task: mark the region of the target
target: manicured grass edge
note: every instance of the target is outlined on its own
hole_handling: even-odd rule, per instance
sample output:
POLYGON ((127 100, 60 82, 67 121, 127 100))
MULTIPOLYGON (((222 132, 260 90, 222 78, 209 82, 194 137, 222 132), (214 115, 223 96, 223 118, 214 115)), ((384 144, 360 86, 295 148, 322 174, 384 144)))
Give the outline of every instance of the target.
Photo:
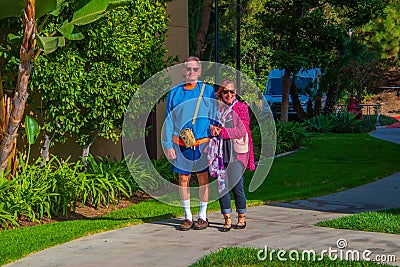
POLYGON ((361 231, 375 232, 391 234, 400 234, 400 208, 396 209, 390 209, 378 211, 373 211, 360 213, 347 216, 330 220, 325 220, 314 225, 318 226, 340 229, 345 229, 361 231))

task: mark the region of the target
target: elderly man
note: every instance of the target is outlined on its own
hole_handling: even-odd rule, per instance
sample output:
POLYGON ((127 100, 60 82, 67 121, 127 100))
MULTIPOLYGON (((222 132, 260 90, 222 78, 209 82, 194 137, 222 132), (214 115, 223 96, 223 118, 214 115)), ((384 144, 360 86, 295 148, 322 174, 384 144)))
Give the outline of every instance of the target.
POLYGON ((209 226, 206 214, 209 190, 209 182, 207 156, 205 152, 205 147, 208 143, 211 130, 215 130, 213 124, 216 110, 215 103, 216 95, 213 87, 204 83, 198 79, 202 71, 200 59, 196 57, 189 57, 184 62, 182 71, 186 81, 172 88, 168 95, 166 102, 166 116, 164 128, 163 146, 167 157, 173 162, 173 171, 179 174, 179 191, 183 208, 185 214, 185 218, 180 226, 180 230, 186 231, 192 228, 199 230, 205 229, 209 226), (197 222, 193 223, 193 218, 190 206, 190 190, 189 183, 192 172, 196 174, 199 185, 200 207, 197 222), (193 143, 188 145, 185 135, 191 135, 193 143))

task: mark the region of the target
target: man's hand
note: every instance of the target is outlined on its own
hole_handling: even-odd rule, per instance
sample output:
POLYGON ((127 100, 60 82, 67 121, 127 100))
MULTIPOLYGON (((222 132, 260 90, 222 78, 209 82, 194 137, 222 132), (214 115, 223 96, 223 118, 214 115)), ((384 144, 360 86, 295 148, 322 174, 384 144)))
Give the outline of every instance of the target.
POLYGON ((167 150, 166 153, 168 155, 166 155, 168 159, 172 159, 170 160, 176 159, 176 154, 174 148, 171 148, 167 150))
POLYGON ((210 129, 211 133, 212 136, 216 136, 220 135, 222 128, 218 127, 219 126, 210 125, 210 129))

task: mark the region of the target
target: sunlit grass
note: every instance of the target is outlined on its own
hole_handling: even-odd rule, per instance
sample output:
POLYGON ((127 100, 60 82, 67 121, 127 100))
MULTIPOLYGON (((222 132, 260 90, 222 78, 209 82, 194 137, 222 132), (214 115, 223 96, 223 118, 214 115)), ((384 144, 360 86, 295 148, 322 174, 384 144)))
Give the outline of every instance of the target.
POLYGON ((366 212, 347 216, 331 220, 323 221, 315 225, 319 226, 335 228, 356 230, 374 232, 378 232, 392 234, 400 234, 400 209, 391 209, 389 210, 378 211, 370 212, 366 212))

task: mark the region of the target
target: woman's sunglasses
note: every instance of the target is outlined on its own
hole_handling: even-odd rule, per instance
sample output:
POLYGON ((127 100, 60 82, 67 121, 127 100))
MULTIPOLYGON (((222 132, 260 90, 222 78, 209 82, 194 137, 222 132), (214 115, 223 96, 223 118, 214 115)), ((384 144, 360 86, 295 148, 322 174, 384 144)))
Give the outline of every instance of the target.
POLYGON ((230 94, 234 94, 237 93, 233 90, 223 90, 222 93, 225 94, 232 93, 230 94))
POLYGON ((188 72, 192 70, 195 72, 196 72, 201 68, 194 68, 186 67, 186 71, 188 72))

